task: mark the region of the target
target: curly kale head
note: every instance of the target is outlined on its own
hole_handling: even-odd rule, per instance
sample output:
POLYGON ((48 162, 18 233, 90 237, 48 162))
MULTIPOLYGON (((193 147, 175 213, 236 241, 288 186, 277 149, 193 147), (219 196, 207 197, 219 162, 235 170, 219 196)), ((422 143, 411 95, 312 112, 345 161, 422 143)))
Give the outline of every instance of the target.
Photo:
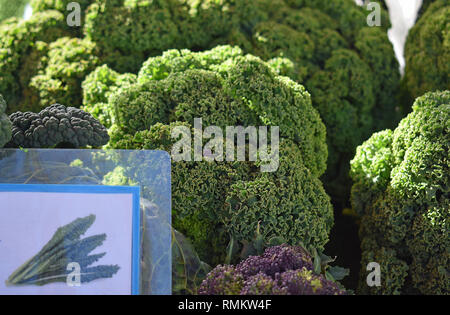
POLYGON ((0 147, 1 149, 4 145, 10 141, 12 134, 12 130, 11 132, 12 126, 11 122, 8 117, 5 113, 6 109, 6 103, 1 94, 0 95, 0 147))
POLYGON ((79 109, 71 107, 66 108, 64 105, 56 104, 46 108, 39 113, 25 112, 17 112, 10 115, 10 119, 12 122, 12 138, 7 146, 16 148, 20 147, 27 148, 51 148, 57 146, 68 146, 74 148, 80 148, 88 146, 99 147, 105 144, 109 141, 109 136, 105 127, 89 114, 79 109))
POLYGON ((175 0, 155 0, 151 1, 133 0, 99 0, 89 6, 86 12, 86 20, 83 33, 90 39, 98 44, 100 48, 102 60, 116 70, 123 72, 137 72, 144 60, 151 56, 157 55, 166 50, 176 48, 189 48, 194 47, 194 41, 190 38, 200 36, 199 27, 189 12, 189 8, 185 1, 175 0))
POLYGON ((416 98, 428 91, 444 90, 450 88, 450 17, 450 3, 445 0, 437 0, 427 4, 426 9, 416 24, 410 31, 407 40, 405 50, 406 63, 405 76, 405 84, 408 91, 412 98, 416 98))
POLYGON ((87 74, 91 72, 99 63, 97 48, 96 44, 88 40, 74 37, 73 31, 67 24, 64 14, 54 10, 49 10, 33 14, 31 19, 27 21, 16 19, 11 19, 0 25, 0 93, 3 93, 8 103, 8 114, 17 111, 31 111, 36 112, 52 104, 59 102, 73 105, 79 107, 82 101, 81 83, 87 74))
POLYGON ((302 86, 285 77, 278 76, 269 64, 254 56, 244 55, 238 47, 220 46, 212 50, 196 53, 186 50, 170 50, 145 62, 137 78, 132 78, 119 88, 116 84, 120 78, 105 66, 98 69, 87 78, 83 85, 85 89, 85 109, 100 117, 106 117, 112 122, 110 147, 124 149, 162 149, 170 152, 176 140, 170 136, 174 128, 183 126, 188 133, 193 126, 194 118, 203 118, 203 126, 220 126, 225 131, 225 126, 279 126, 281 139, 279 169, 272 173, 261 173, 260 162, 191 162, 185 161, 173 163, 172 176, 173 198, 173 224, 175 228, 190 238, 202 259, 209 263, 219 263, 225 257, 225 249, 232 235, 236 241, 252 240, 259 221, 262 234, 268 238, 281 235, 290 243, 323 248, 328 239, 328 234, 333 223, 333 213, 330 201, 318 178, 325 171, 327 152, 325 137, 325 128, 316 110, 312 107, 310 97, 302 86))
POLYGON ((213 33, 212 44, 224 43, 238 45, 246 52, 256 55, 266 60, 282 56, 288 58, 293 62, 291 66, 281 67, 280 72, 303 84, 311 94, 313 105, 319 112, 327 128, 327 140, 329 151, 327 172, 324 178, 325 185, 336 201, 344 201, 348 192, 348 162, 354 153, 355 148, 375 130, 394 127, 398 122, 395 99, 400 78, 397 61, 391 44, 386 33, 389 23, 386 12, 382 11, 382 27, 367 27, 367 11, 350 0, 293 0, 221 1, 207 0, 195 5, 196 20, 204 31, 213 33), (212 30, 209 25, 218 25, 212 30))
POLYGON ((96 47, 94 43, 85 39, 62 37, 48 45, 48 53, 43 56, 39 62, 40 69, 30 82, 30 87, 39 99, 40 105, 43 108, 55 103, 74 104, 78 107, 82 104, 82 95, 81 84, 87 74, 94 70, 100 61, 95 55, 96 47))
POLYGON ((323 275, 314 273, 313 260, 309 253, 299 246, 290 246, 284 245, 267 248, 262 256, 252 256, 235 266, 227 265, 219 265, 209 273, 201 285, 198 293, 202 295, 310 295, 314 294, 321 295, 342 295, 347 293, 337 283, 326 279, 323 275))
POLYGON ((354 210, 361 216, 360 236, 362 240, 363 257, 362 266, 366 266, 368 262, 374 261, 380 263, 383 274, 381 287, 370 289, 365 284, 365 279, 361 281, 361 292, 387 294, 420 292, 426 294, 450 294, 450 259, 449 255, 450 241, 449 235, 450 229, 450 166, 448 156, 450 149, 450 91, 427 93, 416 100, 412 113, 402 120, 395 131, 387 130, 375 134, 357 149, 356 155, 351 164, 351 176, 355 182, 352 188, 352 202, 354 210))
POLYGON ((82 84, 83 94, 83 104, 82 109, 90 113, 100 121, 105 127, 110 128, 115 123, 114 118, 114 109, 108 105, 108 99, 110 95, 121 87, 125 88, 132 84, 136 83, 137 79, 137 76, 131 73, 121 74, 111 69, 106 65, 97 68, 85 78, 82 84))
POLYGON ((29 20, 25 21, 18 19, 10 19, 0 24, 0 92, 5 98, 8 103, 7 113, 11 113, 15 111, 38 111, 45 107, 41 105, 39 96, 35 89, 30 85, 32 78, 38 74, 46 61, 50 43, 57 40, 58 38, 71 35, 69 28, 62 13, 55 11, 46 11, 41 13, 33 14, 29 20))

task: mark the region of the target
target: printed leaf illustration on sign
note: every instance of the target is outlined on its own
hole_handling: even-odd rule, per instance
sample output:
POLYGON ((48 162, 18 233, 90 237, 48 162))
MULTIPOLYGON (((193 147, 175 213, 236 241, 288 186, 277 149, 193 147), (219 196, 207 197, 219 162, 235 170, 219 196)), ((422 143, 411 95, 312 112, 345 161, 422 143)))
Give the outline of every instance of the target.
POLYGON ((66 266, 74 262, 80 265, 80 279, 81 283, 86 283, 103 278, 112 278, 121 268, 117 265, 104 265, 89 267, 107 254, 104 253, 89 255, 93 250, 102 245, 106 238, 106 234, 101 234, 80 239, 92 225, 95 221, 96 217, 94 214, 83 218, 79 218, 67 225, 60 227, 55 233, 49 242, 43 247, 39 253, 26 262, 14 272, 13 272, 5 283, 10 286, 21 285, 35 285, 42 286, 51 283, 67 281, 67 277, 70 272, 66 266))

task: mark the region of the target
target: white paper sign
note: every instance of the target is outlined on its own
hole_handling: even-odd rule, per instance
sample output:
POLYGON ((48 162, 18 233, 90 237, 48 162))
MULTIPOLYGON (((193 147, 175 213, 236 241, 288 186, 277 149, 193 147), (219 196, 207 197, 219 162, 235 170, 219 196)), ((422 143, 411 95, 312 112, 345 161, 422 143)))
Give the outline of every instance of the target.
POLYGON ((82 186, 60 185, 0 185, 0 294, 137 294, 139 289, 139 187, 82 186))

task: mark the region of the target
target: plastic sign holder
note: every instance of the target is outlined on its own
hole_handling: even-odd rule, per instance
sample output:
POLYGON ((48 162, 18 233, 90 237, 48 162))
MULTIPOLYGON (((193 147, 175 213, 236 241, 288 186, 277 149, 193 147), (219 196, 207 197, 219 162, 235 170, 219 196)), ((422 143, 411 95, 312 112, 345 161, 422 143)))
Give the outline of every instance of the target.
POLYGON ((165 151, 101 150, 58 150, 38 149, 28 150, 0 149, 0 258, 0 293, 7 294, 171 294, 171 179, 170 175, 171 165, 170 157, 165 151))

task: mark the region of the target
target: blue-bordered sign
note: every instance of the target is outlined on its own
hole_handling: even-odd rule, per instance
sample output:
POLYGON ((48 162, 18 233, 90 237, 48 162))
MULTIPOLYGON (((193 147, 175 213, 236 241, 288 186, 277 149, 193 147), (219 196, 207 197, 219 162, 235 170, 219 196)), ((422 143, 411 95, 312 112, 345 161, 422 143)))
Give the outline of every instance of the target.
POLYGON ((139 294, 140 274, 140 187, 109 186, 0 184, 0 294, 139 294))

